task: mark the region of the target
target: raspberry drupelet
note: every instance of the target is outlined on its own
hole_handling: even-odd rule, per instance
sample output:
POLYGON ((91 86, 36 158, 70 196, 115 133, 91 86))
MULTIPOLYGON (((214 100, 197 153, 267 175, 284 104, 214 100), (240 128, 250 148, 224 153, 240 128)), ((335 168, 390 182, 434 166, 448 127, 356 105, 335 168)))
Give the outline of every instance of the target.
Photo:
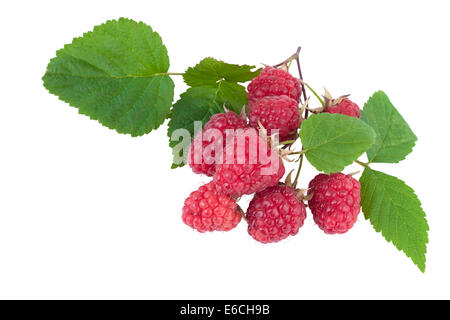
POLYGON ((182 219, 184 223, 200 232, 215 231, 228 231, 236 227, 242 219, 241 210, 234 199, 226 195, 217 192, 215 184, 211 182, 202 186, 197 190, 191 193, 185 201, 182 211, 182 219))
POLYGON ((350 99, 346 98, 337 104, 330 107, 327 111, 329 113, 334 113, 346 115, 358 118, 360 118, 360 109, 358 105, 350 100, 350 99))
POLYGON ((300 114, 297 101, 285 95, 280 96, 269 96, 260 99, 249 107, 249 125, 254 128, 259 129, 259 122, 267 131, 268 135, 272 135, 276 129, 279 133, 279 141, 287 140, 296 135, 296 133, 300 123, 300 114))
POLYGON ((263 243, 271 243, 280 241, 290 236, 296 235, 301 227, 303 226, 306 215, 305 205, 297 197, 294 188, 283 185, 279 185, 268 188, 261 192, 256 194, 248 206, 246 217, 248 221, 248 233, 256 240, 263 243))
POLYGON ((330 234, 345 233, 352 228, 356 221, 360 210, 360 183, 350 175, 346 175, 342 173, 332 173, 331 175, 321 174, 317 175, 309 184, 309 190, 308 194, 313 194, 308 203, 316 223, 324 232, 330 234))
POLYGON ((252 194, 263 190, 268 187, 276 185, 285 173, 285 168, 277 150, 272 149, 264 139, 260 137, 257 130, 253 128, 248 128, 233 137, 231 141, 227 142, 222 158, 216 165, 216 170, 214 178, 218 191, 229 195, 233 197, 239 197, 245 194, 252 194))
POLYGON ((214 176, 216 165, 215 161, 216 157, 216 151, 213 147, 210 153, 208 149, 207 149, 209 145, 218 142, 222 149, 226 142, 225 139, 226 130, 231 130, 242 129, 247 127, 246 121, 232 111, 213 115, 205 125, 200 135, 197 135, 191 144, 187 159, 190 166, 194 173, 200 174, 204 174, 208 176, 214 176), (213 141, 217 138, 220 141, 213 141), (218 133, 218 137, 213 134, 218 133), (218 130, 215 132, 212 130, 214 129, 218 130))
POLYGON ((253 105, 257 100, 267 96, 275 96, 286 95, 299 102, 301 94, 300 80, 294 77, 288 72, 282 69, 278 69, 273 67, 266 67, 261 71, 260 75, 253 79, 248 86, 248 95, 249 105, 253 105))

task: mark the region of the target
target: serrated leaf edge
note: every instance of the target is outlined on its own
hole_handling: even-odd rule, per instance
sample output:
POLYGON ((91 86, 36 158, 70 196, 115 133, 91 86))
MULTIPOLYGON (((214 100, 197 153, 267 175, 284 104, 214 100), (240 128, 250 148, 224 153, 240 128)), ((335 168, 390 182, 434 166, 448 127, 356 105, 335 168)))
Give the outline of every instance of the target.
MULTIPOLYGON (((307 159, 313 157, 320 160, 334 165, 333 169, 329 170, 325 170, 324 166, 320 166, 312 165, 317 169, 327 174, 334 172, 342 171, 346 166, 350 165, 354 161, 348 162, 344 162, 346 163, 338 166, 335 162, 331 162, 315 155, 307 151, 317 150, 320 147, 324 145, 328 144, 332 141, 341 137, 345 135, 349 132, 353 130, 353 126, 347 131, 340 135, 335 137, 331 140, 327 140, 328 136, 327 135, 326 142, 312 148, 305 148, 304 152, 307 159)), ((368 124, 364 122, 359 119, 356 119, 365 125, 372 133, 372 143, 368 146, 366 150, 361 151, 358 157, 364 153, 374 143, 376 135, 374 130, 368 124)), ((315 132, 320 123, 324 121, 323 119, 319 119, 320 122, 313 127, 313 131, 307 145, 311 144, 315 132)), ((338 118, 343 117, 348 117, 344 115, 330 114, 330 115, 338 118)), ((303 138, 302 134, 303 130, 300 130, 300 138, 303 138)), ((328 153, 333 154, 333 152, 327 151, 325 152, 328 153)), ((348 143, 358 143, 353 141, 348 143)), ((344 163, 343 161, 340 162, 344 163)))
MULTIPOLYGON (((423 266, 416 262, 413 258, 390 239, 388 235, 379 227, 374 226, 370 218, 371 217, 370 213, 366 213, 363 206, 362 207, 365 219, 370 221, 372 226, 377 233, 381 233, 382 235, 388 243, 392 243, 398 250, 403 252, 406 256, 410 258, 413 262, 421 271, 421 272, 425 272, 426 265, 426 261, 427 245, 429 242, 428 234, 429 228, 428 222, 427 222, 425 213, 422 207, 421 203, 413 189, 409 186, 402 180, 396 177, 390 176, 396 179, 400 182, 407 188, 411 191, 411 193, 418 202, 421 210, 424 214, 424 216, 427 228, 426 229, 426 235, 425 250, 423 254, 424 256, 424 261, 423 266)), ((365 168, 365 172, 370 172, 377 178, 373 171, 377 171, 370 168, 365 168)), ((389 196, 389 200, 393 208, 399 207, 395 205, 393 201, 389 196)), ((388 191, 384 188, 384 184, 382 184, 386 195, 388 195, 388 191)), ((400 215, 398 215, 399 220, 403 221, 405 219, 401 219, 400 215)), ((363 173, 360 178, 360 182, 364 175, 364 172, 363 173)), ((408 224, 404 223, 405 226, 408 226, 408 224)), ((362 195, 364 190, 361 190, 362 195)))
MULTIPOLYGON (((392 105, 394 109, 402 119, 403 119, 410 130, 414 137, 412 140, 407 140, 409 141, 402 142, 402 145, 408 143, 412 143, 406 154, 401 158, 400 158, 396 161, 384 162, 386 161, 376 161, 376 158, 380 149, 383 147, 384 141, 388 135, 390 130, 392 126, 392 122, 390 120, 388 129, 385 134, 382 142, 374 154, 369 160, 369 164, 372 163, 398 163, 406 159, 407 156, 412 153, 418 139, 416 135, 414 133, 409 126, 409 125, 403 117, 393 105, 392 105)), ((389 97, 387 95, 384 91, 380 90, 379 90, 372 94, 372 95, 365 104, 363 108, 363 112, 364 114, 364 109, 371 99, 373 99, 376 95, 381 94, 385 95, 388 100, 390 101, 389 97)), ((394 116, 391 112, 390 117, 394 116)), ((393 147, 397 145, 392 145, 389 147, 393 147)))
MULTIPOLYGON (((195 72, 195 68, 208 60, 212 60, 216 62, 225 64, 233 67, 240 68, 248 69, 248 70, 253 76, 252 78, 256 77, 259 73, 261 69, 258 69, 254 71, 250 71, 257 66, 244 64, 245 65, 233 64, 227 63, 222 60, 219 60, 212 57, 206 57, 199 62, 195 65, 188 68, 183 75, 183 80, 187 85, 192 87, 201 86, 201 85, 194 85, 188 79, 187 81, 186 76, 191 72, 195 72)), ((210 69, 216 73, 218 79, 211 80, 211 83, 206 83, 202 85, 211 85, 216 84, 220 81, 228 81, 234 83, 244 83, 251 80, 251 79, 248 80, 236 81, 228 79, 226 77, 219 75, 216 69, 210 69)))
MULTIPOLYGON (((73 77, 80 77, 67 74, 48 73, 47 68, 53 61, 59 58, 58 55, 74 43, 74 42, 82 40, 86 37, 89 37, 100 28, 108 24, 115 23, 119 23, 122 21, 129 23, 135 23, 139 25, 143 25, 149 29, 151 35, 156 37, 160 42, 164 50, 164 54, 168 61, 167 70, 170 68, 170 61, 167 49, 162 40, 161 36, 148 25, 141 21, 137 22, 128 18, 120 17, 122 18, 109 20, 99 25, 94 26, 92 31, 84 32, 82 36, 73 38, 71 43, 67 43, 60 49, 56 51, 55 57, 51 58, 46 68, 46 71, 42 77, 43 86, 48 92, 57 97, 60 101, 64 102, 77 109, 78 113, 89 117, 89 119, 97 121, 104 126, 115 131, 120 134, 129 134, 133 137, 141 136, 159 128, 164 122, 159 123, 155 122, 156 125, 152 128, 145 130, 141 133, 137 134, 128 132, 108 125, 102 122, 98 119, 89 114, 83 113, 80 108, 69 101, 63 99, 55 93, 52 89, 48 87, 45 81, 46 74, 57 75, 67 75, 73 77)), ((128 75, 120 77, 114 76, 102 70, 99 71, 105 72, 108 76, 102 77, 81 77, 87 79, 95 78, 96 79, 109 78, 113 79, 138 78, 151 78, 161 76, 166 76, 169 80, 168 85, 172 87, 172 92, 169 103, 172 104, 174 95, 173 91, 174 87, 174 81, 169 77, 169 72, 161 73, 157 73, 146 75, 128 75)), ((87 61, 68 54, 71 57, 90 65, 95 68, 99 69, 87 61)), ((125 113, 127 114, 136 105, 134 105, 125 113)), ((166 118, 170 113, 170 108, 167 113, 166 118)), ((149 84, 143 92, 147 91, 149 84)), ((162 81, 160 80, 160 86, 162 81)))

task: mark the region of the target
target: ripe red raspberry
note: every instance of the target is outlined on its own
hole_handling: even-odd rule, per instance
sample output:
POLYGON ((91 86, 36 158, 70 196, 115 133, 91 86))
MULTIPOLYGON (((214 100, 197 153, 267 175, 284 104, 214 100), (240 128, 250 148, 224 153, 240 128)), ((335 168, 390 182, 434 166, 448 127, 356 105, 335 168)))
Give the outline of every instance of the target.
POLYGON ((295 135, 300 123, 300 114, 297 101, 285 95, 280 96, 269 96, 260 99, 249 107, 249 125, 257 129, 259 128, 258 120, 267 131, 268 135, 272 135, 272 130, 279 130, 279 140, 282 141, 286 140, 295 135))
POLYGON ((327 111, 327 112, 332 113, 336 113, 350 116, 358 118, 360 118, 360 109, 358 105, 350 100, 346 98, 337 104, 333 106, 330 107, 327 111))
POLYGON ((185 201, 182 213, 182 218, 184 223, 200 232, 213 231, 229 231, 237 226, 241 219, 241 212, 235 200, 226 195, 218 193, 214 183, 211 182, 202 186, 197 190, 191 193, 185 201))
POLYGON ((305 205, 297 197, 295 191, 292 187, 282 185, 278 185, 273 187, 268 188, 261 192, 256 194, 250 203, 246 215, 248 222, 248 233, 256 240, 263 243, 268 243, 277 242, 286 238, 298 234, 299 228, 303 226, 306 215, 305 205))
POLYGON ((301 92, 299 79, 295 78, 291 74, 284 70, 271 67, 265 67, 260 74, 260 75, 253 79, 248 86, 248 99, 250 105, 257 101, 257 100, 266 96, 273 96, 286 95, 299 102, 301 92))
POLYGON ((351 176, 340 173, 334 173, 330 175, 322 174, 317 175, 309 184, 309 193, 313 195, 308 203, 314 218, 314 220, 323 231, 328 234, 345 233, 353 226, 357 219, 360 209, 360 183, 351 176))
POLYGON ((228 128, 233 130, 246 128, 246 121, 233 112, 229 111, 227 112, 213 115, 205 125, 201 133, 195 138, 191 144, 188 156, 188 162, 194 173, 201 174, 205 174, 209 176, 213 176, 215 171, 215 160, 216 154, 214 148, 211 148, 211 153, 207 146, 216 146, 215 142, 218 142, 223 148, 225 137, 225 132, 228 128), (215 141, 216 137, 213 133, 217 133, 220 135, 219 140, 221 141, 215 141), (214 132, 213 129, 219 130, 214 132))
POLYGON ((276 185, 285 172, 283 163, 277 151, 272 149, 265 140, 260 137, 254 128, 248 128, 235 135, 227 144, 224 150, 223 157, 216 165, 216 171, 214 178, 218 191, 229 195, 233 197, 239 197, 245 194, 252 194, 263 190, 268 187, 276 185))

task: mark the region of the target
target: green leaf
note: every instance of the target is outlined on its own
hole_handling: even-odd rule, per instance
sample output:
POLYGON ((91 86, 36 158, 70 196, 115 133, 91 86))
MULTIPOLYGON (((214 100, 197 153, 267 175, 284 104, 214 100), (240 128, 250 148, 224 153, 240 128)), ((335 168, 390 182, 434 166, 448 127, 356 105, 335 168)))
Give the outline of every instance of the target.
POLYGON ((85 33, 83 37, 77 38, 56 53, 56 57, 51 59, 43 79, 45 88, 51 93, 56 95, 62 100, 79 109, 79 114, 84 114, 106 126, 119 132, 139 136, 159 127, 165 120, 170 109, 173 98, 174 85, 167 73, 169 66, 167 51, 159 35, 142 22, 138 23, 132 20, 122 18, 118 20, 112 20, 95 27, 92 32, 85 33))
POLYGON ((339 114, 322 113, 313 115, 303 122, 300 132, 300 136, 304 149, 305 154, 310 163, 320 171, 327 173, 342 171, 346 166, 350 164, 369 148, 375 139, 375 133, 369 126, 359 119, 339 114))
POLYGON ((224 107, 239 114, 244 106, 248 103, 245 87, 237 83, 249 81, 259 74, 259 70, 255 71, 251 71, 255 66, 229 64, 210 58, 205 58, 197 65, 188 69, 183 76, 185 81, 191 88, 181 95, 179 100, 174 104, 171 115, 168 128, 169 144, 173 148, 174 161, 172 168, 183 166, 184 164, 176 161, 186 156, 186 150, 178 148, 180 142, 187 146, 194 137, 194 123, 199 120, 203 126, 210 118, 214 114, 224 112, 224 107), (189 136, 173 136, 177 129, 188 129, 189 136), (184 139, 189 139, 189 141, 184 141, 184 139))
POLYGON ((368 100, 363 109, 361 119, 371 126, 375 131, 377 135, 375 142, 367 152, 368 158, 370 162, 397 163, 405 158, 412 150, 417 139, 407 123, 392 104, 386 94, 382 91, 378 91, 368 100))
POLYGON ((250 71, 256 67, 254 66, 230 64, 208 57, 199 62, 196 66, 188 68, 183 77, 185 82, 190 86, 216 85, 219 81, 224 80, 231 82, 246 82, 251 80, 259 74, 260 70, 250 71))
POLYGON ((238 114, 240 114, 244 105, 246 105, 248 101, 247 98, 247 93, 244 86, 234 83, 225 81, 221 81, 216 88, 217 92, 217 100, 226 106, 227 109, 235 112, 238 114))
MULTIPOLYGON (((175 130, 180 129, 187 129, 190 135, 191 140, 194 136, 194 121, 201 121, 203 126, 214 114, 224 112, 223 106, 225 105, 228 109, 239 113, 247 100, 245 88, 235 83, 231 83, 226 81, 221 81, 216 86, 210 85, 190 88, 180 96, 180 98, 174 105, 168 127, 168 135, 170 139, 175 130)), ((170 147, 174 148, 181 141, 175 141, 171 139, 169 143, 170 147)), ((173 149, 174 157, 181 157, 180 150, 173 149)), ((184 164, 176 163, 171 168, 182 166, 184 164)))
POLYGON ((370 221, 376 231, 381 232, 388 242, 392 242, 398 249, 404 251, 407 256, 411 258, 421 271, 425 272, 426 255, 426 245, 428 242, 428 236, 427 232, 429 229, 423 209, 421 208, 421 204, 413 189, 397 178, 378 171, 366 167, 360 179, 361 187, 361 199, 362 209, 366 219, 370 219, 370 221))
MULTIPOLYGON (((170 137, 174 130, 181 128, 188 130, 192 136, 194 133, 194 121, 201 121, 203 125, 207 122, 212 115, 223 112, 222 101, 219 100, 218 88, 211 86, 202 86, 198 87, 190 88, 180 96, 180 99, 174 104, 169 123, 168 131, 169 137, 170 137)), ((174 146, 173 141, 169 145, 174 146)))

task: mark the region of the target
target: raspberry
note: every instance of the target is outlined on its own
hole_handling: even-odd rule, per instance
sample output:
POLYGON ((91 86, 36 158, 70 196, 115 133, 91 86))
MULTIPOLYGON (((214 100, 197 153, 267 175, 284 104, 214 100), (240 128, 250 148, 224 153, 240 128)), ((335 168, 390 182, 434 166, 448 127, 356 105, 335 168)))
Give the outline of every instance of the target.
POLYGON ((214 183, 211 182, 202 186, 197 190, 191 193, 184 203, 184 206, 182 212, 182 219, 184 223, 200 232, 213 231, 229 231, 237 226, 241 219, 241 212, 235 200, 228 196, 218 193, 214 183))
POLYGON ((340 173, 334 173, 330 175, 322 174, 317 175, 309 184, 310 191, 309 192, 312 196, 308 203, 316 223, 324 232, 329 234, 344 233, 348 231, 355 224, 360 210, 360 183, 351 176, 340 173))
POLYGON ((348 99, 343 100, 337 104, 331 107, 326 111, 329 113, 336 113, 350 116, 358 118, 360 118, 360 110, 359 106, 355 103, 348 99))
POLYGON ((249 105, 266 96, 273 96, 286 95, 298 102, 300 98, 301 93, 299 80, 286 71, 284 70, 271 67, 267 67, 255 78, 254 78, 248 86, 248 95, 249 105))
POLYGON ((221 161, 216 164, 216 171, 214 178, 218 191, 229 195, 233 197, 239 197, 245 194, 252 194, 263 190, 266 188, 277 184, 279 180, 284 174, 285 170, 281 159, 277 152, 270 147, 265 140, 260 137, 254 128, 248 128, 237 134, 226 145, 221 161))
POLYGON ((297 101, 288 97, 288 96, 283 95, 281 96, 269 96, 260 99, 249 107, 249 125, 255 128, 259 128, 258 121, 267 129, 268 136, 272 134, 272 130, 279 130, 279 137, 280 141, 287 140, 294 135, 295 135, 300 123, 300 114, 297 101))
POLYGON ((306 217, 306 211, 304 203, 299 201, 293 188, 282 185, 278 185, 273 187, 268 188, 261 192, 256 194, 250 203, 247 211, 248 229, 249 234, 256 240, 263 243, 268 243, 277 242, 286 238, 297 234, 299 230, 303 225, 306 217))
POLYGON ((215 152, 213 148, 210 153, 206 148, 211 144, 215 144, 213 142, 215 138, 211 129, 217 129, 221 135, 221 141, 218 141, 223 149, 223 141, 225 138, 225 132, 228 128, 233 130, 246 128, 246 121, 238 116, 237 114, 231 111, 227 112, 213 115, 205 125, 201 134, 198 135, 191 144, 188 156, 188 162, 194 173, 201 174, 205 174, 209 176, 213 176, 215 171, 215 152))

